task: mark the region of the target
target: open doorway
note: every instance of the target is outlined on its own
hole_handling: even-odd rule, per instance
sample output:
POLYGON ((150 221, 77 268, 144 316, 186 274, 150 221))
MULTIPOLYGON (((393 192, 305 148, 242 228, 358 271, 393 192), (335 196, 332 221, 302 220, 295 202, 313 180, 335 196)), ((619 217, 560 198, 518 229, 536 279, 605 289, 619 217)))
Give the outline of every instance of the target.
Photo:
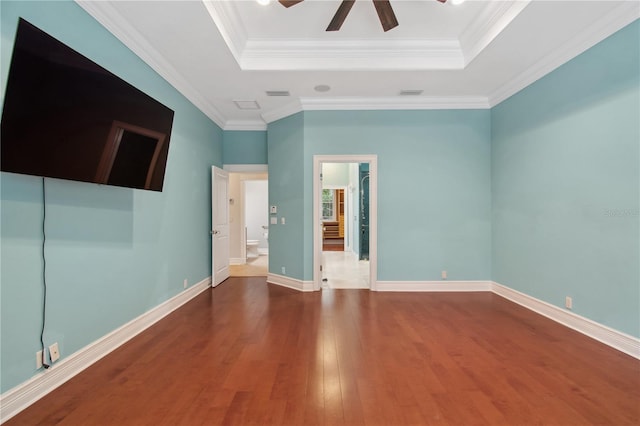
POLYGON ((366 288, 375 289, 376 277, 376 210, 375 206, 377 197, 375 184, 377 167, 377 156, 314 156, 314 288, 366 288))
POLYGON ((230 254, 230 276, 268 276, 268 227, 269 223, 268 206, 268 175, 264 172, 241 172, 237 173, 231 172, 229 176, 230 254))

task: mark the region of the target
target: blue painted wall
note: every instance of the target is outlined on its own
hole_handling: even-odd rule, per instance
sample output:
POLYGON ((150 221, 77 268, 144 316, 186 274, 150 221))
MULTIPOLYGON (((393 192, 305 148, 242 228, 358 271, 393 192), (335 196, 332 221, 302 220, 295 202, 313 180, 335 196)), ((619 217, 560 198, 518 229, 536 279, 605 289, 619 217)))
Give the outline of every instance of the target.
POLYGON ((307 219, 304 207, 307 196, 303 182, 304 168, 304 145, 303 141, 304 133, 304 113, 299 113, 270 124, 268 128, 269 185, 269 206, 277 206, 277 215, 269 215, 278 218, 278 225, 269 224, 269 272, 300 279, 304 276, 304 252, 305 242, 304 238, 307 219), (286 222, 283 226, 280 221, 283 216, 286 222), (281 272, 284 266, 285 272, 281 272))
MULTIPOLYGON (((283 120, 269 125, 270 182, 286 181, 295 188, 295 208, 303 222, 296 233, 302 233, 285 240, 270 240, 270 253, 290 253, 299 258, 302 252, 304 269, 294 271, 293 278, 312 281, 313 233, 312 216, 313 154, 378 154, 378 280, 439 280, 441 271, 449 270, 449 280, 487 280, 491 278, 491 260, 490 126, 489 111, 327 111, 307 112, 284 125, 283 120), (291 153, 283 149, 278 152, 272 151, 272 143, 283 144, 271 136, 276 132, 288 131, 291 153)), ((292 197, 292 187, 272 185, 269 190, 274 199, 286 196, 292 197)), ((281 268, 279 263, 271 263, 270 271, 278 273, 273 267, 281 268)))
POLYGON ((639 248, 640 218, 640 151, 640 23, 636 21, 501 104, 492 110, 493 268, 495 281, 563 308, 566 295, 573 298, 574 312, 628 334, 640 337, 640 252, 639 248))
POLYGON ((223 164, 268 164, 267 147, 267 131, 223 131, 223 164))
MULTIPOLYGON (((73 2, 67 1, 46 2, 2 1, 0 5, 1 24, 0 33, 2 92, 3 98, 18 17, 24 18, 119 76, 175 111, 175 116, 164 188, 161 193, 50 179, 46 179, 47 211, 47 271, 48 291, 45 345, 58 341, 64 358, 143 313, 181 292, 185 278, 192 284, 210 276, 210 165, 222 166, 222 131, 196 108, 73 2)), ((35 375, 35 354, 40 349, 39 336, 42 317, 41 249, 42 203, 42 178, 3 173, 0 176, 1 216, 0 240, 1 358, 0 372, 2 393, 35 375)))

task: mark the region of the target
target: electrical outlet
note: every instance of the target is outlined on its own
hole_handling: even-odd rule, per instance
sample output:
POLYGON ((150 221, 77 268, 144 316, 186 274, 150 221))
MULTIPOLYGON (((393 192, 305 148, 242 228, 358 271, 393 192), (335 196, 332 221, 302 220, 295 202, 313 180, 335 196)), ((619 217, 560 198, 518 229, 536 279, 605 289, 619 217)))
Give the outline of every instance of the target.
POLYGON ((441 276, 443 280, 446 280, 447 278, 447 272, 448 271, 444 270, 441 272, 441 276))
MULTIPOLYGON (((41 350, 36 353, 36 368, 39 369, 43 367, 43 354, 42 356, 43 351, 41 350)), ((46 355, 46 349, 45 351, 45 357, 46 355)))
POLYGON ((565 299, 565 307, 568 309, 572 309, 572 298, 568 296, 565 299))
POLYGON ((185 290, 188 286, 188 280, 185 278, 183 282, 183 287, 185 290))
POLYGON ((49 351, 52 364, 53 363, 57 361, 60 357, 60 356, 58 344, 57 342, 49 346, 49 351))
POLYGON ((286 275, 286 269, 283 265, 281 269, 283 275, 286 275))

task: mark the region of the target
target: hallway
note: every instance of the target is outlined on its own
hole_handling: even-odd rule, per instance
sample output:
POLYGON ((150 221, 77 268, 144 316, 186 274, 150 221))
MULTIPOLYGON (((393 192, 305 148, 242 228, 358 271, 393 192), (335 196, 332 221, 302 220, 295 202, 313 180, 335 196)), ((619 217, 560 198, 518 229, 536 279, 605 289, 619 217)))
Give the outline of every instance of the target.
MULTIPOLYGON (((369 288, 369 261, 359 261, 357 256, 354 252, 334 251, 323 251, 322 255, 323 263, 323 278, 328 280, 323 283, 323 287, 335 289, 358 289, 369 288)), ((267 276, 269 259, 268 255, 260 255, 262 256, 248 258, 246 264, 238 265, 230 265, 230 276, 235 277, 244 277, 267 276)))
POLYGON ((358 260, 358 256, 354 252, 334 251, 322 251, 323 277, 323 287, 335 289, 356 289, 369 288, 369 261, 365 260, 358 260), (328 280, 325 283, 324 279, 328 280))

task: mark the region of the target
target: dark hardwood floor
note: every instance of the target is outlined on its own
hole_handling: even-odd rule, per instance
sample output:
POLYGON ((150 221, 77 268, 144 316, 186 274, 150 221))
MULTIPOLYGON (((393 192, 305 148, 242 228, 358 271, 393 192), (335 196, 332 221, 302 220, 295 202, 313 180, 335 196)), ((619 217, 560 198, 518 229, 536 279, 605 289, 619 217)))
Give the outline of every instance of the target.
POLYGON ((640 425, 640 362, 490 293, 378 293, 365 290, 328 290, 307 294, 265 283, 265 278, 231 278, 216 288, 207 291, 9 421, 6 426, 43 424, 80 425, 479 425, 640 425))
POLYGON ((322 250, 325 251, 344 251, 344 238, 338 238, 336 239, 323 239, 323 243, 322 250))

